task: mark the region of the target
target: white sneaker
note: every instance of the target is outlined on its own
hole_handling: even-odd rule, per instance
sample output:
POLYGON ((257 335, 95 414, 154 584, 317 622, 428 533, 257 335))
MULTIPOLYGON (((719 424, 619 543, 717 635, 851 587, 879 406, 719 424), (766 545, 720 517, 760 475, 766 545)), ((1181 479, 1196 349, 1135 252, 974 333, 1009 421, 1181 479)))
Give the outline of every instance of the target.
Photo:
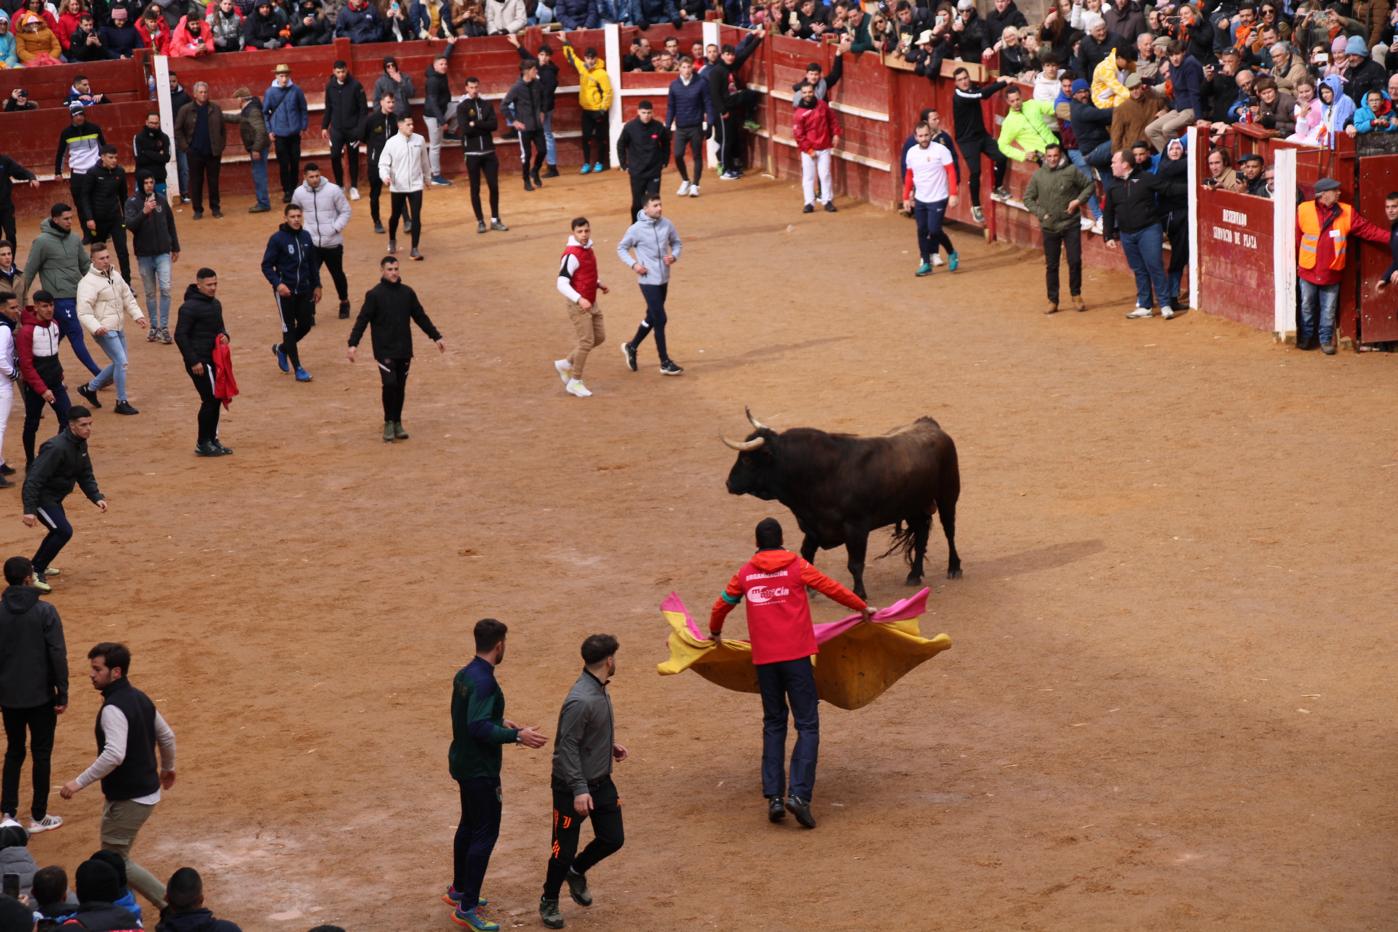
POLYGON ((1132 311, 1125 315, 1129 319, 1151 318, 1152 314, 1152 310, 1147 307, 1137 306, 1132 311))
POLYGON ((1091 231, 1093 227, 1093 220, 1090 218, 1085 216, 1080 219, 1080 229, 1083 231, 1091 231))
POLYGON ((567 359, 559 359, 554 362, 554 367, 562 382, 566 387, 572 379, 571 372, 571 365, 567 359))
POLYGON ((1093 221, 1091 230, 1094 234, 1101 235, 1103 234, 1103 221, 1100 217, 1093 221))
POLYGON ((944 261, 939 254, 935 254, 932 258, 931 265, 935 267, 944 265, 944 261))
POLYGON ((729 171, 720 175, 720 180, 730 181, 739 180, 741 176, 735 172, 729 171))
POLYGON ((349 190, 349 196, 350 200, 360 200, 360 194, 357 187, 352 186, 349 190))
POLYGON ((677 191, 677 196, 681 197, 688 196, 691 185, 689 181, 682 181, 677 191))
POLYGON ((579 379, 570 379, 566 384, 566 391, 570 394, 581 398, 590 397, 592 394, 579 379))
POLYGON ((50 814, 38 821, 31 821, 28 827, 28 832, 31 836, 35 834, 57 829, 64 824, 62 817, 50 814))
POLYGON ((700 186, 697 184, 691 184, 690 187, 688 196, 695 198, 700 197, 700 186))
POLYGON ((1175 315, 1175 311, 1168 304, 1161 307, 1161 316, 1165 319, 1172 319, 1175 315))

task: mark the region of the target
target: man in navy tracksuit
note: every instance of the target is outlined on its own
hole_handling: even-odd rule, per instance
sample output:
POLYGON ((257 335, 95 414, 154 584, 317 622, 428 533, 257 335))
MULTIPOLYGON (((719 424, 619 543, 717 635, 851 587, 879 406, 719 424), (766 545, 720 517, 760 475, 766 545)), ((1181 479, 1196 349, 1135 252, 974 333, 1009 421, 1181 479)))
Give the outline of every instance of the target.
POLYGON ((297 382, 309 382, 313 378, 301 365, 298 349, 299 341, 307 335, 315 324, 315 308, 322 296, 316 249, 309 231, 303 230, 303 216, 301 207, 289 203, 284 209, 284 222, 268 241, 262 261, 262 273, 273 287, 283 333, 282 341, 272 346, 279 368, 285 373, 294 369, 297 382))
POLYGON ((681 56, 679 63, 679 76, 670 85, 668 93, 666 128, 673 132, 675 164, 681 179, 678 196, 699 197, 703 166, 703 143, 719 118, 707 81, 694 75, 694 61, 688 56, 681 56), (692 149, 695 169, 693 179, 689 176, 685 163, 686 148, 692 149))

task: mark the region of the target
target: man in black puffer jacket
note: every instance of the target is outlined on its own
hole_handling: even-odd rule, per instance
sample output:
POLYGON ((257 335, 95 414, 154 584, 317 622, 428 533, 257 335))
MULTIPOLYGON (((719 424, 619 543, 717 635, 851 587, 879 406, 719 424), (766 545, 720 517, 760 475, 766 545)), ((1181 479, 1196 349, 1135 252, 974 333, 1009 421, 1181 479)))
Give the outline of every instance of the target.
MULTIPOLYGON (((321 138, 330 141, 330 158, 334 180, 337 186, 345 187, 341 156, 344 152, 349 163, 349 186, 346 190, 351 200, 358 200, 359 159, 358 150, 363 124, 368 115, 366 92, 362 85, 349 71, 346 61, 338 60, 333 64, 332 75, 325 88, 321 138)), ((370 173, 376 175, 376 165, 370 165, 370 173)))
POLYGON ((121 894, 121 882, 116 870, 111 865, 99 860, 91 859, 80 864, 75 874, 75 888, 80 904, 78 910, 64 925, 94 932, 139 932, 141 924, 130 911, 113 903, 121 894))
POLYGON ((401 422, 406 382, 413 354, 411 324, 416 323, 437 345, 441 353, 446 351, 444 339, 425 312, 413 289, 401 282, 399 264, 394 256, 386 256, 380 261, 382 281, 368 292, 348 339, 347 358, 352 364, 355 360, 357 347, 366 328, 372 325, 371 339, 373 354, 380 370, 384 419, 383 441, 387 442, 410 439, 401 422))
POLYGON ((46 583, 45 575, 52 561, 73 536, 73 529, 61 506, 76 484, 100 511, 107 512, 107 503, 95 479, 87 448, 92 426, 91 412, 82 405, 69 408, 67 428, 45 443, 27 472, 22 491, 23 523, 32 528, 41 523, 49 530, 32 559, 36 583, 46 583))
POLYGON ((175 341, 182 355, 185 367, 201 399, 198 415, 198 440, 195 451, 198 456, 207 457, 228 455, 234 452, 220 443, 218 436, 220 405, 215 393, 217 371, 213 358, 215 345, 228 343, 229 338, 224 325, 221 303, 215 297, 218 284, 217 275, 211 268, 201 268, 196 275, 196 282, 189 285, 178 313, 175 341))
POLYGON ((96 167, 84 175, 79 213, 85 218, 84 244, 110 242, 118 257, 122 278, 130 285, 131 275, 124 222, 124 209, 128 191, 125 169, 121 166, 117 147, 105 143, 101 148, 100 161, 96 167))

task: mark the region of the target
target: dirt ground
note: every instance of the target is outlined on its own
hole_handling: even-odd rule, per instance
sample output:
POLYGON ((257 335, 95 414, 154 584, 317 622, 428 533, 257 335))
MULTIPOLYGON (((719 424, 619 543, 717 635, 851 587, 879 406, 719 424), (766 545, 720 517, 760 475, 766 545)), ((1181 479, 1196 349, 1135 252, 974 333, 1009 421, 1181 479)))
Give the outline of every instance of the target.
MULTIPOLYGON (((213 908, 251 930, 298 930, 333 921, 355 932, 452 928, 438 895, 448 882, 458 798, 446 767, 450 678, 471 657, 470 626, 489 614, 512 626, 501 677, 510 716, 552 732, 586 633, 613 631, 623 644, 613 689, 619 737, 633 755, 615 774, 626 804, 627 848, 593 872, 594 907, 563 906, 573 929, 1391 929, 1397 912, 1391 511, 1398 445, 1389 357, 1305 354, 1199 312, 1171 322, 1123 320, 1133 292, 1124 276, 1089 269, 1086 314, 1043 315, 1041 259, 954 229, 963 268, 916 280, 912 222, 860 204, 802 217, 797 186, 758 178, 706 184, 703 197, 667 205, 686 244, 672 284, 670 344, 685 376, 660 378, 650 343, 633 375, 616 350, 643 312, 632 274, 613 258, 627 196, 622 178, 563 178, 531 196, 504 182, 505 234, 475 235, 464 186, 428 194, 423 263, 403 266, 450 345, 445 358, 420 339, 405 418, 412 440, 383 445, 374 366, 344 361, 345 323, 328 300, 302 354, 316 381, 298 386, 273 366, 274 308, 256 266, 272 222, 231 198, 227 220, 182 221, 178 293, 201 264, 218 268, 242 394, 222 423, 233 458, 195 459, 195 395, 172 348, 132 340, 132 419, 98 411, 91 448, 110 514, 71 501, 77 529, 52 598, 64 616, 74 673, 72 709, 60 721, 54 788, 90 762, 98 697, 83 679, 87 646, 118 637, 134 648, 133 681, 154 697, 179 736, 179 779, 140 838, 137 859, 163 877, 184 863, 204 871, 213 908), (759 699, 720 690, 694 675, 658 678, 667 632, 657 604, 674 589, 700 617, 749 549, 754 521, 786 510, 724 491, 733 455, 717 438, 744 432, 743 404, 770 424, 877 433, 929 413, 958 441, 964 487, 958 524, 965 579, 944 581, 945 543, 933 532, 927 633, 948 632, 955 645, 858 713, 825 708, 814 833, 766 823, 758 777, 759 699), (593 399, 566 397, 550 366, 571 340, 553 277, 570 216, 589 214, 599 242, 609 337, 587 368, 593 399)), ((484 891, 502 925, 534 927, 549 834, 548 751, 506 750, 504 828, 484 891)), ((51 806, 68 824, 33 841, 38 862, 74 866, 97 845, 97 790, 51 806)), ((347 245, 356 310, 382 249, 360 200, 347 245)), ((866 578, 875 605, 905 596, 904 567, 885 559, 866 578)), ((12 506, 5 551, 27 553, 38 543, 12 506)), ((847 583, 842 550, 819 563, 847 583)), ((6 452, 19 457, 17 416, 6 452)))

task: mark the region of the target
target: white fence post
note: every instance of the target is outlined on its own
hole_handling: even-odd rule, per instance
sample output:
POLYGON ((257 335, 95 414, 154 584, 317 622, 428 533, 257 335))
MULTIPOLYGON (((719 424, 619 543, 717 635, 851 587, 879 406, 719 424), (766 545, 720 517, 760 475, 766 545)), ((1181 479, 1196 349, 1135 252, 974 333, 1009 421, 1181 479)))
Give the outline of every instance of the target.
MULTIPOLYGON (((706 143, 707 156, 709 166, 717 172, 719 164, 719 145, 718 141, 720 128, 711 126, 709 138, 706 143)), ((721 47, 721 36, 720 23, 706 20, 702 25, 702 35, 705 51, 709 45, 715 45, 721 47)), ((718 110, 718 101, 714 101, 715 109, 718 110)), ((696 62, 696 68, 702 63, 696 62)))
POLYGON ((617 167, 617 146, 623 126, 623 115, 622 98, 624 69, 622 64, 619 37, 619 25, 613 23, 604 26, 605 52, 606 69, 613 89, 612 103, 609 112, 609 142, 610 164, 613 168, 617 167))
POLYGON ((156 96, 162 130, 170 140, 170 159, 167 165, 167 199, 176 202, 183 193, 180 188, 176 145, 173 127, 174 114, 172 108, 169 81, 169 58, 163 55, 152 56, 156 96))
POLYGON ((1186 135, 1188 159, 1187 177, 1188 189, 1188 236, 1190 288, 1189 297, 1189 308, 1199 309, 1200 295, 1199 272, 1200 268, 1198 233, 1198 156, 1199 135, 1196 127, 1190 125, 1186 135))
POLYGON ((1296 227, 1297 150, 1293 148, 1279 148, 1275 151, 1273 207, 1273 260, 1275 285, 1274 308, 1274 333, 1280 340, 1295 331, 1297 278, 1295 231, 1296 227))

